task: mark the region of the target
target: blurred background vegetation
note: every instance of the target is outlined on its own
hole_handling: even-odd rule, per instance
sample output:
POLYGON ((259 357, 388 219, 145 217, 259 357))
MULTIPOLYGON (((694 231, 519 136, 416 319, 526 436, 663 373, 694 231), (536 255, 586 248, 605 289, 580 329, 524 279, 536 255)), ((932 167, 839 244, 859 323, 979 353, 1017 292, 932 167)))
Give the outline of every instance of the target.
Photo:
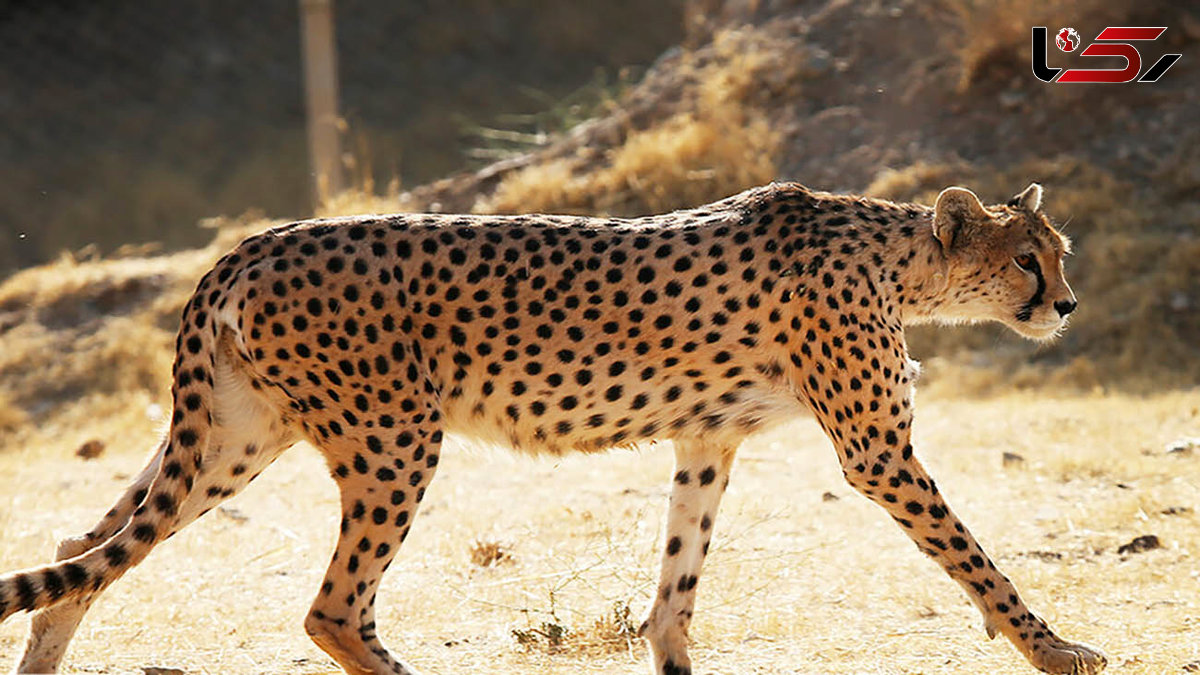
MULTIPOLYGON (((182 0, 170 2, 94 2, 90 0, 6 1, 0 8, 0 235, 0 276, 92 243, 105 252, 132 242, 160 242, 173 249, 205 243, 210 235, 194 226, 201 218, 255 209, 273 218, 311 215, 298 0, 182 0)), ((511 138, 529 138, 576 123, 579 106, 631 79, 683 36, 682 0, 569 3, 540 0, 462 0, 448 3, 427 1, 337 0, 336 31, 345 140, 355 179, 419 184, 488 159, 486 130, 501 125, 511 138)))
MULTIPOLYGON (((971 396, 1036 387, 1076 391, 1190 389, 1200 378, 1200 7, 1160 0, 858 0, 682 0, 592 3, 471 0, 451 3, 339 0, 335 3, 344 160, 353 188, 312 206, 308 174, 297 1, 101 3, 48 0, 6 3, 0 12, 0 238, 0 418, 0 441, 99 418, 125 425, 131 402, 162 403, 179 309, 204 270, 239 238, 285 219, 328 214, 422 210, 504 213, 536 211, 636 215, 698 205, 771 180, 796 180, 815 188, 929 203, 948 184, 967 185, 989 202, 1002 202, 1034 180, 1046 186, 1046 208, 1076 242, 1066 271, 1082 302, 1069 331, 1054 345, 1031 344, 996 326, 911 331, 912 350, 926 363, 926 388, 971 396), (1183 53, 1183 58, 1155 84, 1063 85, 1041 83, 1030 73, 1030 26, 1073 26, 1087 41, 1107 25, 1168 26, 1162 40, 1140 45, 1146 68, 1163 52, 1183 53), (157 254, 136 244, 163 243, 157 254)), ((1051 65, 1085 67, 1090 64, 1048 46, 1051 65)))

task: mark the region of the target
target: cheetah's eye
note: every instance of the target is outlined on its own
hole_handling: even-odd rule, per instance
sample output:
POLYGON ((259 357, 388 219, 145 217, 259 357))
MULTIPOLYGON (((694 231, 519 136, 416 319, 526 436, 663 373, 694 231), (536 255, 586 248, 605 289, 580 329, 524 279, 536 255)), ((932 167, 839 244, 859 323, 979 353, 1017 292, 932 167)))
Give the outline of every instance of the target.
POLYGON ((1026 271, 1034 271, 1037 265, 1036 260, 1032 254, 1025 253, 1014 257, 1014 261, 1018 267, 1026 271))

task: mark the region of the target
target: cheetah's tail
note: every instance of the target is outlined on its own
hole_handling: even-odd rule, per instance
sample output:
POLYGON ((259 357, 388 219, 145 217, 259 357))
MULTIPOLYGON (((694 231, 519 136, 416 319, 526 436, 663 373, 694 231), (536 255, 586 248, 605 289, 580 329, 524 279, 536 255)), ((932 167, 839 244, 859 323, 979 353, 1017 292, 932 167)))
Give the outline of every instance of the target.
POLYGON ((181 328, 176 341, 176 358, 173 369, 173 413, 161 465, 144 500, 124 527, 102 544, 73 558, 0 576, 0 623, 17 612, 42 609, 70 599, 98 592, 142 560, 157 543, 171 534, 177 521, 180 508, 190 493, 208 443, 212 421, 215 364, 219 327, 218 318, 201 306, 211 280, 211 273, 201 281, 196 293, 183 310, 181 328))

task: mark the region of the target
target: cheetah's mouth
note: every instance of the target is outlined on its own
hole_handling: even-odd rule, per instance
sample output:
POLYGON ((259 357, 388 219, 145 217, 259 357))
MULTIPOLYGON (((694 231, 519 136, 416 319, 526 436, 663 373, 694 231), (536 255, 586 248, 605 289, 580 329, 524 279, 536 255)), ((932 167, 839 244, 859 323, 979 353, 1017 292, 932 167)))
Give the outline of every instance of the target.
POLYGON ((1068 321, 1066 317, 1036 323, 1028 321, 1017 321, 1007 323, 1013 330, 1024 337, 1040 341, 1049 341, 1055 339, 1066 329, 1068 321))

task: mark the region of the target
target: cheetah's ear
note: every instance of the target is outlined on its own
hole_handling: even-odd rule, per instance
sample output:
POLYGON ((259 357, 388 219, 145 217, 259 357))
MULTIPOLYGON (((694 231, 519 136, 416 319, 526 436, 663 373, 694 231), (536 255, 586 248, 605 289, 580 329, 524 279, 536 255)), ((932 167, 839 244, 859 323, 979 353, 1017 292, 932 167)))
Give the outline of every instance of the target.
POLYGON ((975 194, 966 188, 950 187, 942 191, 937 198, 934 209, 933 232, 945 250, 949 250, 954 242, 961 237, 967 227, 973 222, 983 220, 988 217, 983 205, 975 194))
POLYGON ((1036 183, 1031 183, 1024 191, 1010 199, 1007 205, 1011 207, 1017 207, 1029 213, 1034 214, 1040 210, 1043 192, 1041 186, 1036 183))

